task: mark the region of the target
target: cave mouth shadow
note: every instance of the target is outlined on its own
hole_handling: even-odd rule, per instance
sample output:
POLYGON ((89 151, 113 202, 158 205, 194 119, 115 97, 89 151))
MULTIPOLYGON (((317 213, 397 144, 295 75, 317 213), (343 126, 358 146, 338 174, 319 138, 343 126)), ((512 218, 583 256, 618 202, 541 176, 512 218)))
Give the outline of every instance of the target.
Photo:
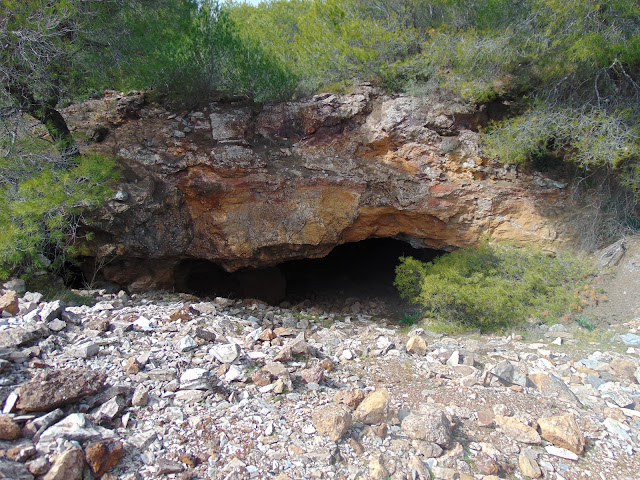
POLYGON ((276 306, 283 301, 295 304, 307 301, 341 306, 350 299, 372 300, 378 302, 402 303, 394 285, 395 269, 403 256, 410 256, 426 262, 432 260, 445 252, 428 248, 415 248, 406 241, 390 238, 372 238, 361 241, 339 245, 323 258, 316 258, 291 260, 270 268, 248 269, 228 274, 222 267, 206 260, 186 259, 180 262, 175 270, 175 290, 202 296, 220 296, 234 298, 255 298, 276 306))

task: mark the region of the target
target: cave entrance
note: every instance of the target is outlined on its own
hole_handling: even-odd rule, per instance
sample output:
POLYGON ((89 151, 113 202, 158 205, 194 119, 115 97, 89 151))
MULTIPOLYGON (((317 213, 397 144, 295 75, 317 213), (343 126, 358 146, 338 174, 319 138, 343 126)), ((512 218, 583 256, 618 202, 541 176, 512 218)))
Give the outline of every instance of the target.
POLYGON ((319 305, 334 311, 350 311, 358 314, 359 307, 353 308, 356 303, 362 304, 362 311, 378 311, 382 314, 397 318, 414 308, 401 299, 393 284, 395 277, 395 270, 401 256, 410 256, 423 261, 429 261, 446 252, 427 248, 414 248, 407 242, 391 238, 372 238, 361 241, 339 245, 323 258, 295 260, 283 263, 279 267, 285 278, 287 287, 286 300, 293 304, 303 302, 319 305))
POLYGON ((380 314, 397 318, 413 308, 401 300, 394 286, 395 270, 401 256, 411 256, 423 261, 429 261, 445 252, 427 248, 415 248, 405 241, 389 238, 374 238, 337 246, 323 258, 291 260, 274 267, 261 269, 250 269, 229 273, 214 263, 202 260, 183 260, 175 270, 175 290, 203 296, 222 296, 234 298, 257 298, 271 304, 278 304, 285 300, 292 305, 303 303, 309 306, 317 306, 325 311, 358 313, 378 310, 380 314), (361 307, 353 307, 358 302, 361 307))

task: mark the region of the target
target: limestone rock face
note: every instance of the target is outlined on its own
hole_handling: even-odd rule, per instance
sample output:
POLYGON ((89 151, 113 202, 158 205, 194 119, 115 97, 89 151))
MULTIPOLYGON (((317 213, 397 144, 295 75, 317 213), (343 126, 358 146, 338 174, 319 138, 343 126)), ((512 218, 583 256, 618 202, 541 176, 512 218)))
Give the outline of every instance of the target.
MULTIPOLYGON (((435 97, 389 97, 372 87, 363 86, 346 95, 321 94, 297 102, 258 106, 239 103, 213 104, 179 117, 155 105, 133 102, 137 112, 122 112, 116 107, 123 100, 113 94, 67 112, 75 128, 91 128, 97 115, 112 125, 111 133, 92 149, 120 156, 125 177, 107 207, 95 214, 90 227, 94 234, 90 256, 106 259, 100 273, 109 281, 128 284, 132 289, 180 287, 181 273, 185 261, 210 261, 230 272, 247 267, 269 267, 291 259, 322 257, 338 245, 374 237, 396 237, 424 247, 447 249, 476 244, 482 236, 548 246, 567 237, 559 219, 567 211, 569 192, 557 183, 483 158, 477 128, 487 122, 487 114, 435 97)), ((276 273, 269 276, 274 296, 283 288, 276 273)), ((236 289, 252 290, 239 271, 236 289)))

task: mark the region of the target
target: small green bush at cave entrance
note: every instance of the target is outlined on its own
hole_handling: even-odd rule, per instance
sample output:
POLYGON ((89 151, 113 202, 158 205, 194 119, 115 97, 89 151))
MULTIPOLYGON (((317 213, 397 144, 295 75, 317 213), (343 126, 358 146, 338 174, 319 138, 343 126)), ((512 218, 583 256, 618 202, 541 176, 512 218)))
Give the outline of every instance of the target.
POLYGON ((571 309, 571 305, 577 303, 578 291, 591 271, 586 263, 574 256, 568 255, 553 257, 535 249, 484 243, 480 247, 460 249, 425 263, 410 257, 404 257, 396 269, 395 285, 402 297, 424 308, 424 314, 439 321, 466 328, 478 328, 482 331, 501 330, 520 325, 529 318, 536 317, 552 319, 560 317, 571 309))

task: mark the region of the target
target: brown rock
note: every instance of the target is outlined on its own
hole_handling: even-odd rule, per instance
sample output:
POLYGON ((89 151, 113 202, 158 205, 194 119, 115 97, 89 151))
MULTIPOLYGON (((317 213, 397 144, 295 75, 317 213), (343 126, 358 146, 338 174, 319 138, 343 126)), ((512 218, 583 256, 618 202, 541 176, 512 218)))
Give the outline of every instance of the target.
POLYGON ((496 415, 495 419, 498 426, 510 437, 519 442, 529 444, 540 444, 542 441, 541 437, 535 429, 529 426, 522 421, 516 418, 496 415))
POLYGON ((573 414, 563 415, 539 419, 538 422, 542 438, 560 447, 571 451, 579 456, 584 451, 585 445, 585 439, 577 423, 573 414))
POLYGON ((125 364, 124 369, 125 373, 132 375, 138 374, 140 372, 141 366, 140 362, 134 357, 130 357, 125 364))
POLYGON ((347 405, 353 409, 357 408, 364 399, 365 398, 365 394, 362 390, 353 388, 351 389, 338 391, 334 396, 334 403, 341 403, 347 405))
POLYGON ((632 383, 638 383, 638 382, 635 376, 635 372, 638 367, 637 363, 624 359, 616 359, 611 361, 609 365, 616 375, 624 378, 628 381, 632 383))
POLYGON ((0 312, 6 312, 12 315, 17 315, 19 311, 19 297, 16 291, 9 290, 5 294, 0 297, 0 312))
POLYGON ((333 363, 330 359, 326 358, 324 359, 323 359, 319 362, 319 366, 325 370, 327 372, 332 372, 335 368, 333 363))
POLYGON ((422 337, 418 336, 412 336, 407 343, 406 349, 408 353, 414 353, 418 355, 422 356, 426 355, 427 350, 427 346, 426 342, 422 337))
POLYGON ((84 456, 82 450, 78 448, 72 448, 67 450, 56 458, 51 468, 43 478, 42 480, 82 480, 83 476, 84 462, 84 456))
POLYGON ((273 330, 269 328, 267 328, 262 332, 258 338, 259 340, 264 342, 273 340, 276 336, 273 330))
POLYGON ((346 433, 351 425, 352 421, 351 412, 345 406, 331 404, 317 408, 312 415, 312 421, 314 426, 320 435, 326 436, 331 440, 335 442, 339 441, 346 433))
POLYGON ((555 398, 565 401, 574 405, 581 405, 579 400, 562 379, 554 375, 545 372, 529 374, 528 377, 529 381, 546 397, 555 398))
POLYGON ((371 480, 385 480, 389 476, 389 472, 385 466, 385 460, 382 455, 375 455, 370 459, 368 471, 371 480))
POLYGON ((254 371, 251 376, 253 383, 259 386, 265 386, 270 384, 276 377, 269 372, 262 368, 254 371))
POLYGON ((16 405, 18 409, 29 411, 46 411, 75 401, 87 396, 95 394, 103 389, 106 378, 104 373, 97 371, 81 369, 61 369, 59 370, 51 370, 39 373, 30 381, 20 386, 17 390, 19 398, 16 405))
POLYGON ((481 453, 476 457, 475 464, 479 472, 485 475, 497 475, 499 471, 499 466, 497 462, 489 456, 481 453))
POLYGON ((539 478, 542 476, 542 472, 537 462, 533 459, 529 458, 523 454, 520 454, 518 459, 519 465, 520 470, 524 476, 531 478, 539 478))
POLYGON ((379 389, 368 395, 358 406, 354 415, 357 420, 365 424, 372 425, 382 423, 388 419, 391 413, 391 408, 390 404, 391 400, 389 393, 386 389, 379 389))
POLYGON ((310 351, 309 346, 305 340, 304 335, 304 331, 295 338, 287 341, 278 354, 274 359, 274 361, 279 362, 286 363, 292 360, 294 356, 307 356, 310 351))
POLYGON ((478 425, 482 427, 490 427, 494 425, 495 421, 494 412, 487 410, 477 411, 478 425))
POLYGON ((0 440, 13 440, 19 438, 21 435, 21 430, 19 425, 13 421, 11 417, 3 415, 0 415, 0 440))
POLYGON ((105 332, 109 330, 110 326, 110 320, 107 318, 97 318, 91 320, 85 324, 85 328, 89 330, 94 330, 100 332, 105 332))
POLYGON ((319 366, 308 369, 302 370, 301 375, 305 383, 321 383, 324 377, 325 370, 319 366))
POLYGON ((363 445, 353 436, 349 438, 349 442, 348 442, 350 446, 354 451, 357 455, 362 455, 365 451, 363 445))
POLYGON ((85 452, 85 458, 94 475, 100 477, 110 469, 119 463, 125 453, 123 445, 119 440, 112 439, 108 439, 93 443, 86 447, 85 452))
POLYGON ((183 320, 187 320, 191 319, 191 312, 189 306, 183 306, 175 309, 169 314, 169 320, 172 321, 183 320))

